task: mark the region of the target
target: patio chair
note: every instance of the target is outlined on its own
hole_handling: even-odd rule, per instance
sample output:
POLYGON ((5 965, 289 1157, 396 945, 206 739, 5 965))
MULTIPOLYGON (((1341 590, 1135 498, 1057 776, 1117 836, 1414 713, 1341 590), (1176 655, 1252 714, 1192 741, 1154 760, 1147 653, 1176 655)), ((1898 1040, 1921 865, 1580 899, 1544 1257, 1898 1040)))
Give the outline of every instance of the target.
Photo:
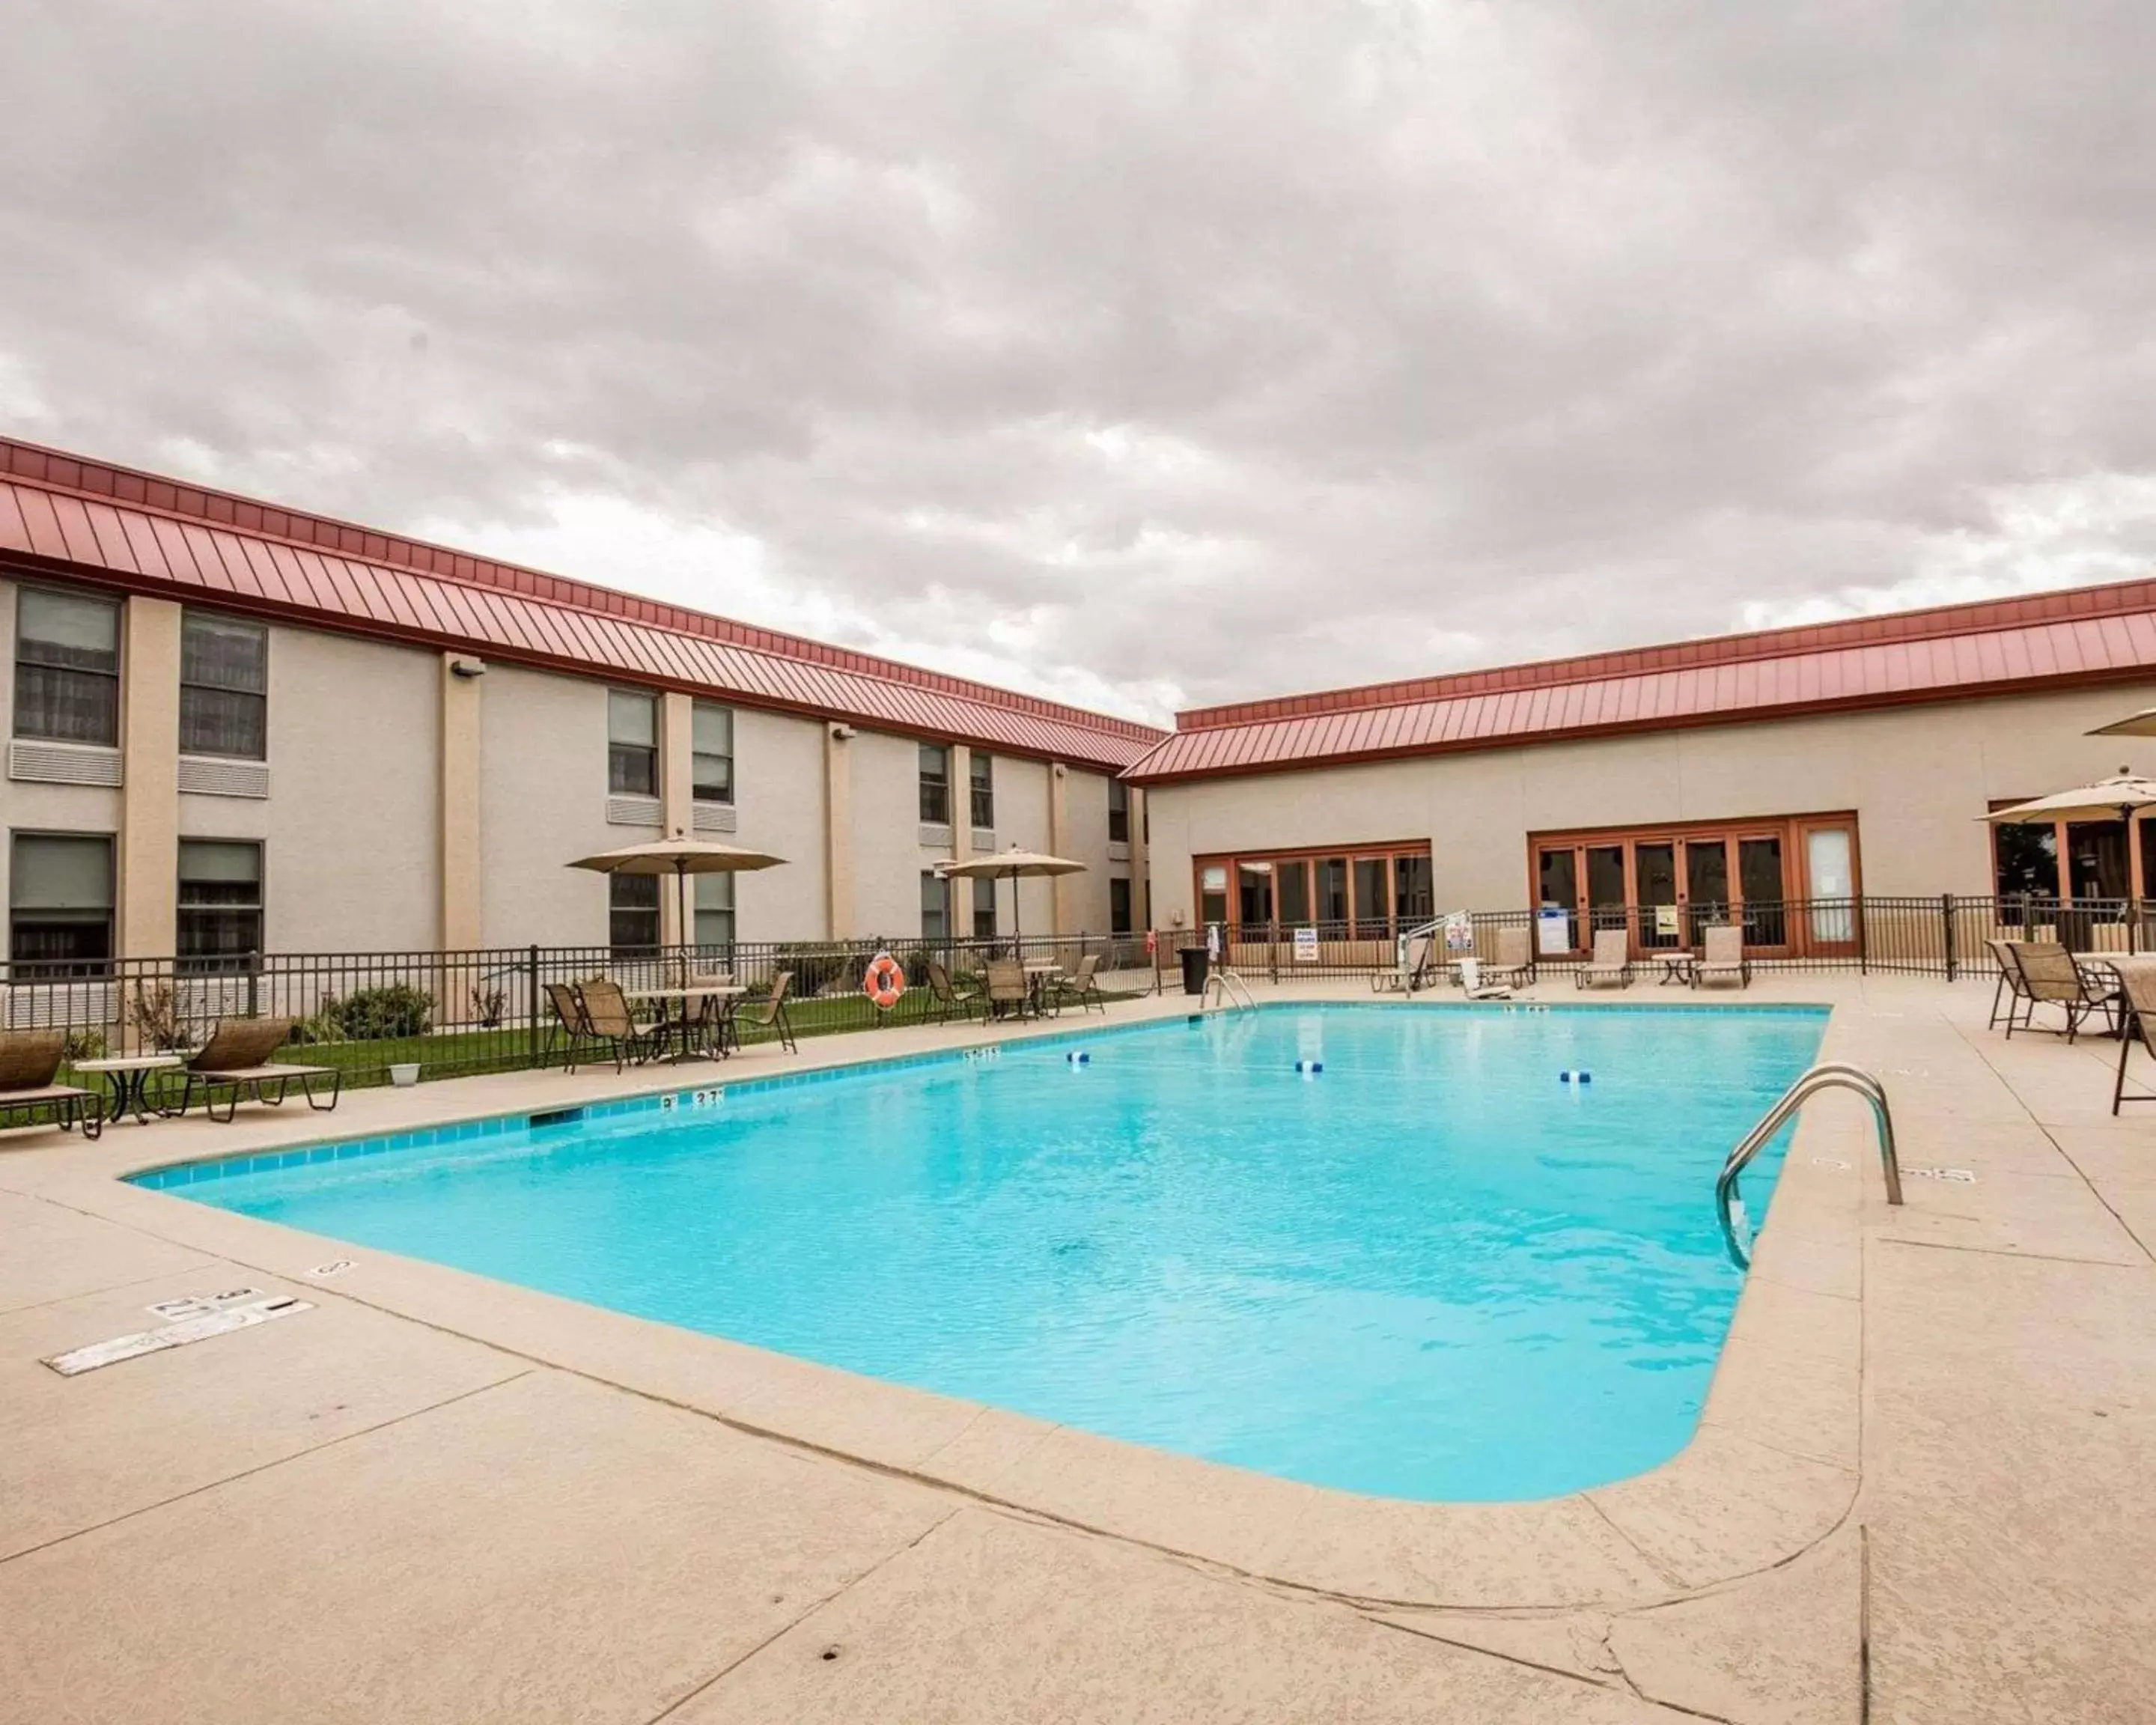
MULTIPOLYGON (((749 1028, 775 1031, 784 1051, 798 1053, 798 1045, 786 1004, 794 973, 791 969, 776 973, 766 996, 755 1004, 754 1014, 745 1021, 749 1028)), ((737 1027, 744 1022, 737 1012, 734 1022, 737 1027)))
POLYGON ((1577 987, 1630 987, 1633 980, 1633 967, 1629 956, 1630 934, 1625 928, 1605 928, 1596 932, 1590 961, 1573 970, 1577 987))
POLYGON ((1496 933, 1496 950, 1494 960, 1481 970, 1485 981, 1507 987, 1531 986, 1537 978, 1537 963, 1533 950, 1532 929, 1524 926, 1501 927, 1496 933))
POLYGON ((1513 992, 1508 986, 1484 980, 1479 959, 1472 956, 1464 956, 1456 962, 1454 968, 1463 991, 1470 1000, 1511 999, 1513 992))
POLYGON ((1394 991, 1411 993, 1434 983, 1440 968, 1435 959, 1437 935, 1433 931, 1417 936, 1409 942, 1404 962, 1375 973, 1372 978, 1373 992, 1394 991))
POLYGON ((95 1091, 54 1081, 65 1055, 66 1032, 58 1029, 0 1033, 0 1126, 36 1124, 31 1118, 15 1119, 18 1112, 27 1116, 45 1110, 51 1110, 51 1124, 64 1131, 80 1126, 85 1138, 94 1140, 100 1135, 104 1122, 103 1101, 95 1091))
POLYGON ((2025 997, 2025 988, 2015 953, 2021 942, 2008 937, 1988 938, 1985 942, 1999 972, 1987 1029, 1995 1028, 2001 1020, 2003 1007, 2005 1016, 2011 1018, 2019 1011, 2019 1004, 2025 997))
POLYGON ((1690 982, 1693 988, 1734 982, 1738 987, 1749 987, 1750 962, 1743 954, 1743 929, 1734 924, 1710 925, 1704 929, 1702 956, 1690 968, 1690 982))
POLYGON ((2061 1008, 2065 1018, 2063 1033, 2071 1046, 2085 1019, 2097 1014, 2110 1020, 2113 997, 2110 991, 2096 983, 2063 945, 2025 942, 2011 949, 2022 983, 2018 1015, 2011 1003, 2005 1024, 2008 1040, 2017 1028, 2033 1030, 2036 1008, 2050 1004, 2061 1008))
POLYGON ((1101 961, 1098 954, 1086 954, 1080 958, 1075 970, 1067 978, 1060 977, 1055 979, 1058 1006, 1075 1002, 1083 1009, 1089 1008, 1100 1010, 1106 1015, 1106 1009, 1100 991, 1096 974, 1101 961))
POLYGON ((572 1073, 576 1069, 579 1045, 595 1039, 588 1024, 582 1001, 575 985, 564 983, 550 983, 542 985, 556 1021, 549 1029, 549 1044, 545 1055, 551 1055, 555 1040, 559 1037, 565 1048, 564 1070, 572 1073))
POLYGON ((2156 1093, 2146 1092, 2128 1096, 2125 1091, 2128 1062, 2131 1050, 2137 1042, 2154 1057, 2156 1053, 2156 968, 2137 963, 2120 970, 2122 1022, 2119 1036, 2120 1051, 2111 1112, 2117 1117, 2125 1101, 2156 1101, 2156 1093))
POLYGON ((282 1105, 293 1083, 298 1083, 311 1110, 332 1111, 341 1096, 341 1069, 326 1065, 275 1063, 268 1057, 289 1040, 294 1020, 285 1018, 220 1019, 201 1048, 189 1057, 182 1070, 182 1093, 177 1112, 184 1117, 199 1091, 207 1117, 228 1124, 234 1118, 239 1104, 248 1097, 272 1106, 282 1105), (328 1081, 326 1095, 316 1086, 325 1077, 328 1081), (225 1103, 222 1116, 217 1111, 220 1096, 225 1103))
POLYGON ((1015 959, 992 959, 987 966, 984 1004, 988 1017, 993 1019, 1009 1014, 1023 1019, 1031 1001, 1031 988, 1022 963, 1015 959))
MULTIPOLYGON (((680 1027, 685 1040, 693 1035, 706 1053, 726 1056, 737 1041, 736 1015, 737 997, 715 992, 685 999, 680 1027)), ((731 989, 734 985, 732 974, 726 973, 690 974, 684 985, 689 988, 731 989)))
POLYGON ((973 1005, 982 999, 978 988, 962 988, 955 985, 947 968, 938 961, 930 958, 925 966, 927 983, 937 1009, 937 1022, 947 1022, 954 1014, 963 1019, 970 1019, 973 1005))
POLYGON ((615 1059, 619 1073, 630 1062, 647 1060, 659 1050, 660 1037, 637 1024, 619 984, 608 978, 594 977, 577 986, 576 993, 581 1004, 585 1037, 606 1046, 615 1059))

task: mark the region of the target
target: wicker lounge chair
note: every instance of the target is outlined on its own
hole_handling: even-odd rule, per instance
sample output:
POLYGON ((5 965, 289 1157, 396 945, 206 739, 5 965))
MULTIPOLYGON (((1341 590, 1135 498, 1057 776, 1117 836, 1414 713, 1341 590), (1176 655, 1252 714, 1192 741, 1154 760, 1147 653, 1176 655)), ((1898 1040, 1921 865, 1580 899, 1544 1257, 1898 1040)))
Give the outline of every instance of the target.
POLYGON ((1375 973, 1371 979, 1373 991, 1410 992, 1435 984, 1440 969, 1435 957, 1437 937, 1434 931, 1416 936, 1409 943, 1404 963, 1375 973))
POLYGON ((1736 925, 1721 924, 1707 927, 1703 932, 1703 952, 1691 969, 1689 980, 1693 987, 1731 983, 1748 988, 1751 978, 1749 960, 1743 955, 1743 929, 1736 925))
POLYGON ((1101 961, 1098 954, 1087 954, 1081 957, 1074 973, 1067 978, 1058 978, 1055 982, 1057 1004, 1077 1003, 1082 1009, 1089 1008, 1100 1010, 1106 1015, 1106 1007, 1100 992, 1096 974, 1101 961))
POLYGON ((2109 1018, 2112 1002, 2109 992, 2093 983, 2063 945, 2026 942, 2010 948, 2022 984, 2018 1000, 2010 1002, 2005 1026, 2009 1040, 2016 1029, 2031 1029, 2036 1008, 2046 1005, 2060 1007, 2065 1017, 2063 1033, 2071 1046, 2085 1019, 2094 1014, 2109 1018))
POLYGON ((220 1019, 203 1046, 190 1056, 183 1070, 183 1088, 178 1111, 184 1117, 199 1091, 208 1117, 229 1123, 240 1101, 249 1097, 270 1106, 280 1106, 296 1081, 311 1109, 321 1112, 335 1109, 341 1094, 341 1069, 322 1065, 274 1063, 268 1057, 288 1041, 294 1021, 289 1018, 220 1019), (328 1081, 326 1092, 316 1086, 324 1078, 328 1081), (217 1111, 220 1096, 225 1104, 222 1116, 217 1111))
POLYGON ((638 1025, 619 984, 609 978, 597 976, 577 986, 576 993, 581 1006, 585 1038, 605 1045, 616 1060, 618 1072, 631 1062, 646 1060, 659 1050, 660 1039, 651 1031, 638 1025))
POLYGON ((1524 926, 1501 927, 1496 933, 1495 960, 1481 968, 1485 982, 1509 988, 1531 985, 1537 979, 1537 962, 1534 954, 1532 930, 1524 926))
POLYGON ((936 1005, 938 1022, 947 1022, 954 1014, 963 1019, 970 1019, 974 1004, 982 999, 978 989, 956 987, 947 968, 938 961, 931 958, 926 964, 926 978, 932 999, 936 1005))
POLYGON ((0 1033, 0 1127, 36 1124, 28 1116, 49 1110, 51 1124, 64 1131, 80 1126, 85 1138, 95 1139, 101 1132, 104 1118, 102 1099, 93 1091, 54 1082, 65 1054, 66 1034, 60 1029, 0 1033))
POLYGON ((734 1021, 737 1027, 745 1022, 749 1028, 773 1031, 787 1052, 798 1052, 798 1043, 791 1026, 787 1003, 794 973, 789 969, 777 973, 765 997, 755 1004, 753 1013, 744 1020, 737 1013, 734 1021))
POLYGON ((1604 928, 1595 932, 1592 957, 1589 963, 1576 968, 1573 973, 1577 987, 1630 987, 1633 980, 1633 968, 1629 955, 1630 933, 1624 928, 1604 928))

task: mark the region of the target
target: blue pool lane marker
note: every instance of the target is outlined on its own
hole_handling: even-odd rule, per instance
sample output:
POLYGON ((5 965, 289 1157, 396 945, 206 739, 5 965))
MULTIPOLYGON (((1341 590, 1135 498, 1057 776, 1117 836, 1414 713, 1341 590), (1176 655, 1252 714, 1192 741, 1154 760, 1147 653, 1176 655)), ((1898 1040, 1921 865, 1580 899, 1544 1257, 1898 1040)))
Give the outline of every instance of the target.
POLYGON ((1312 1059, 1297 1059, 1294 1068, 1298 1075, 1306 1077, 1312 1077, 1322 1074, 1324 1069, 1322 1060, 1312 1059))
POLYGON ((1592 1073, 1585 1070, 1563 1070, 1558 1075, 1560 1082, 1583 1085, 1592 1082, 1592 1073))

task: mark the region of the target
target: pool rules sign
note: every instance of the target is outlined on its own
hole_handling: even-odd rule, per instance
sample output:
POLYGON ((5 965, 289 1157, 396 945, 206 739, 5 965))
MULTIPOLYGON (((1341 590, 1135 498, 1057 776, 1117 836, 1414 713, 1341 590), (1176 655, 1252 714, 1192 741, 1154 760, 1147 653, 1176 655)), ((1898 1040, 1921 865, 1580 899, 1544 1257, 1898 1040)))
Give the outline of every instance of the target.
POLYGON ((1316 963, 1319 958, 1318 932, 1313 927, 1296 927, 1293 932, 1293 962, 1299 963, 1316 963))

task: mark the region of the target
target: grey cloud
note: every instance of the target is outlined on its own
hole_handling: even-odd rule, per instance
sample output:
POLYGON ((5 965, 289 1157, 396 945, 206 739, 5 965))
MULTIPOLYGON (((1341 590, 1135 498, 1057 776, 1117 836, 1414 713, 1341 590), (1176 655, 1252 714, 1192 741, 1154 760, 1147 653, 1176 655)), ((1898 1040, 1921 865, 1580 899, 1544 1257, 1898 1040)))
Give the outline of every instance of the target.
MULTIPOLYGON (((2156 126, 2142 88, 2156 25, 2139 6, 1186 3, 1070 8, 935 0, 888 9, 778 0, 712 6, 100 5, 38 1, 13 24, 0 91, 11 190, 0 205, 0 368, 44 406, 25 433, 382 522, 452 522, 474 541, 542 524, 562 494, 594 491, 757 537, 778 578, 859 619, 861 633, 1006 660, 1011 626, 1028 642, 1010 674, 1059 688, 1088 670, 1141 701, 1170 686, 1195 701, 1738 626, 1750 608, 1921 582, 1971 562, 2014 583, 2079 578, 2090 531, 2025 542, 2011 511, 2025 490, 2156 473, 2151 303, 2156 126)), ((2127 511, 2097 536, 2128 555, 2156 552, 2156 518, 2127 511)), ((687 596, 731 609, 718 574, 687 596)))

